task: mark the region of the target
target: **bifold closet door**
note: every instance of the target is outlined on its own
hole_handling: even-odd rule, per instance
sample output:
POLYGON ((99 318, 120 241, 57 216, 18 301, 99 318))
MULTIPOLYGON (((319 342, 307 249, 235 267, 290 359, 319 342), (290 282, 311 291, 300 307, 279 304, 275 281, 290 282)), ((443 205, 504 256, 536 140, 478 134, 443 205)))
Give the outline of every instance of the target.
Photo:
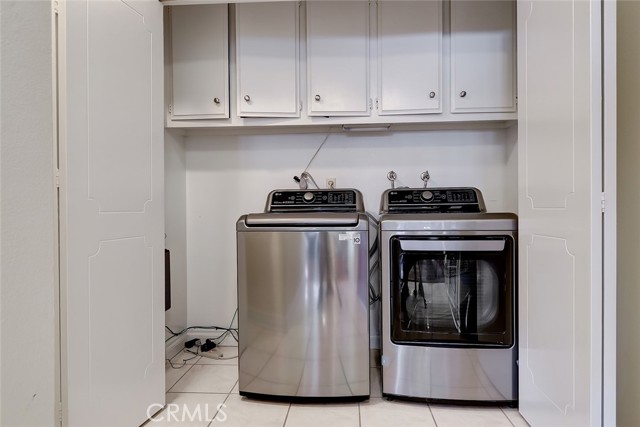
POLYGON ((163 109, 163 6, 156 0, 74 0, 60 3, 58 20, 60 143, 61 342, 63 421, 67 427, 137 426, 164 406, 164 320, 163 109))
POLYGON ((559 426, 572 427, 614 425, 603 420, 603 393, 615 393, 615 390, 603 390, 603 288, 603 221, 606 214, 602 209, 603 161, 602 40, 601 1, 568 0, 564 1, 517 1, 518 26, 519 102, 518 108, 519 204, 519 410, 532 427, 559 426))

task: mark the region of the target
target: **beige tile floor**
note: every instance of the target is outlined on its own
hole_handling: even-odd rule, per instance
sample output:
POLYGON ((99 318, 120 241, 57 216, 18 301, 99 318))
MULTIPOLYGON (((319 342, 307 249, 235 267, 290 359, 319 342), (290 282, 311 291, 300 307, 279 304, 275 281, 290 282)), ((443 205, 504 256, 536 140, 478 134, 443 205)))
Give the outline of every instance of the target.
POLYGON ((245 398, 238 394, 237 347, 218 347, 227 360, 217 360, 205 357, 196 357, 183 364, 182 360, 192 355, 181 353, 172 359, 174 366, 183 366, 176 370, 167 364, 166 379, 166 395, 167 407, 143 426, 224 427, 379 427, 397 426, 404 427, 420 426, 425 427, 528 427, 527 423, 515 409, 504 407, 459 406, 410 402, 399 400, 389 401, 381 397, 379 368, 371 368, 371 399, 360 403, 305 404, 259 401, 245 398))

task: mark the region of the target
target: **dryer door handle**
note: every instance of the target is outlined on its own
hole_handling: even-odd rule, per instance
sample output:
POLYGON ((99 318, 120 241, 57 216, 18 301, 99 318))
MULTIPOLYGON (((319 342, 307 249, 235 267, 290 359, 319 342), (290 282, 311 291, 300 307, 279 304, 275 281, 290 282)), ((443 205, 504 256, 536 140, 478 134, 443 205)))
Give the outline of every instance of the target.
POLYGON ((500 252, 504 250, 505 246, 505 240, 401 240, 400 245, 401 249, 407 251, 425 251, 450 252, 454 251, 459 252, 469 251, 500 252))

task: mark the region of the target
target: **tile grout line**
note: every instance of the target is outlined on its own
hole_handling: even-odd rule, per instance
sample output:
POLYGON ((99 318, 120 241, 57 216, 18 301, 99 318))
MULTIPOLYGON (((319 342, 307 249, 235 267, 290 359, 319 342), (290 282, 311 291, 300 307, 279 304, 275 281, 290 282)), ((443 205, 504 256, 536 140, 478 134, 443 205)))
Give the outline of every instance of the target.
POLYGON ((511 425, 512 427, 516 427, 512 420, 511 419, 506 413, 502 407, 500 407, 500 409, 503 414, 507 419, 511 425))
POLYGON ((287 411, 287 413, 284 420, 283 425, 282 427, 285 427, 287 422, 288 418, 291 408, 292 404, 290 403, 289 403, 287 411))
POLYGON ((434 421, 434 423, 435 427, 438 427, 438 424, 433 413, 432 409, 431 404, 427 404, 427 406, 428 408, 433 421, 434 421))
MULTIPOLYGON (((165 391, 165 394, 170 392, 175 393, 186 393, 209 394, 226 394, 230 392, 218 391, 220 392, 212 391, 185 391, 187 390, 181 391, 175 391, 174 388, 190 371, 194 367, 198 365, 199 369, 206 368, 206 369, 223 367, 224 368, 233 367, 230 365, 201 365, 191 364, 187 370, 178 378, 171 388, 165 391)), ((234 387, 238 381, 237 379, 234 383, 234 387)), ((230 389, 233 390, 233 387, 230 389)))
POLYGON ((218 414, 220 411, 222 409, 226 406, 226 402, 229 398, 233 389, 238 382, 239 381, 236 381, 231 389, 231 391, 227 393, 227 395, 225 399, 223 400, 222 405, 218 408, 222 408, 221 409, 217 409, 217 410, 214 416, 207 426, 207 427, 211 427, 211 426, 216 419, 218 414))
POLYGON ((166 394, 170 394, 168 393, 175 394, 195 394, 214 395, 226 395, 230 393, 226 392, 212 392, 192 391, 168 391, 164 393, 166 394))
MULTIPOLYGON (((185 366, 189 365, 189 367, 174 383, 169 389, 165 391, 165 395, 172 390, 175 385, 192 369, 195 364, 185 364, 185 366)), ((166 378, 165 376, 165 380, 166 382, 166 378)), ((170 368, 173 369, 175 368, 170 368)))
POLYGON ((358 402, 358 426, 361 427, 362 427, 361 410, 361 402, 358 402))

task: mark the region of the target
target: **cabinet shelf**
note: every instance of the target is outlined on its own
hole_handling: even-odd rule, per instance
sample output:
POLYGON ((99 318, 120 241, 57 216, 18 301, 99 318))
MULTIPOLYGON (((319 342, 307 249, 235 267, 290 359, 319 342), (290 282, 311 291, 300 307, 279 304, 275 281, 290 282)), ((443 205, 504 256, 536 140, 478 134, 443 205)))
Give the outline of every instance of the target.
POLYGON ((187 134, 197 133, 204 130, 213 135, 253 133, 310 133, 331 130, 341 131, 343 126, 353 125, 382 126, 390 126, 389 131, 469 129, 488 129, 505 128, 517 124, 517 113, 486 113, 484 114, 452 115, 446 119, 436 115, 396 116, 386 116, 384 120, 371 121, 366 117, 337 117, 289 118, 236 118, 226 121, 219 120, 215 122, 200 120, 189 120, 167 123, 167 128, 183 130, 187 134))

